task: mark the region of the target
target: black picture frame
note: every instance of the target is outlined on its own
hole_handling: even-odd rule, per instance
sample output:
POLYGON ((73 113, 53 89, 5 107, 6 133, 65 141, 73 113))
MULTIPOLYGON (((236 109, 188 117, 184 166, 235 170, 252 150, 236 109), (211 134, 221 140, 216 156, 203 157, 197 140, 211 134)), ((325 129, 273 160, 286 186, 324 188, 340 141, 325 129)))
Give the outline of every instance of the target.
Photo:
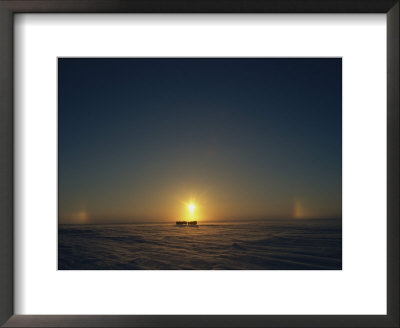
POLYGON ((400 0, 0 0, 0 324, 6 327, 171 327, 342 327, 399 327, 399 27, 400 0), (13 227, 14 156, 13 73, 13 18, 15 13, 385 13, 387 17, 387 315, 258 315, 252 316, 210 315, 116 315, 14 315, 13 227))

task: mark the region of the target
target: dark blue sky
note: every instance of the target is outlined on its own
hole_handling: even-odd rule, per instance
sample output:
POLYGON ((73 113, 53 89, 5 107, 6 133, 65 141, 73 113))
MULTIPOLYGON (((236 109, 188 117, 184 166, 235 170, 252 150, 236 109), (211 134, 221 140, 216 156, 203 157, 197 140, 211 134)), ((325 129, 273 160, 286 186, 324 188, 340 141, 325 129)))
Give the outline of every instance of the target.
POLYGON ((190 201, 196 202, 198 218, 206 220, 281 217, 341 217, 342 69, 341 59, 271 59, 265 58, 237 59, 82 59, 59 59, 58 79, 59 119, 59 209, 60 223, 79 222, 126 222, 175 219, 185 216, 185 204, 190 201))

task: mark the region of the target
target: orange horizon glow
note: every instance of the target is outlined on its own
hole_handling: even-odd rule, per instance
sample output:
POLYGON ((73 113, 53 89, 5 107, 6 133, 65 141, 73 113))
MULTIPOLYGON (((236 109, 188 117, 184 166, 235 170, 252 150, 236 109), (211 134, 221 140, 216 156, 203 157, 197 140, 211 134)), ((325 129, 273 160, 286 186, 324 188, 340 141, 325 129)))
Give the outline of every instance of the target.
POLYGON ((211 193, 208 195, 199 193, 194 197, 185 198, 175 195, 175 197, 164 199, 159 198, 158 206, 154 207, 145 201, 141 203, 142 207, 141 211, 134 212, 136 206, 130 202, 130 206, 119 206, 118 209, 124 208, 124 212, 120 214, 116 214, 117 211, 107 213, 90 210, 89 206, 85 206, 60 218, 62 223, 81 224, 106 223, 119 222, 123 223, 142 222, 164 222, 180 220, 214 221, 258 219, 263 218, 267 219, 286 218, 298 219, 309 218, 337 217, 333 210, 331 215, 325 213, 319 208, 311 208, 307 203, 298 197, 294 197, 285 204, 274 204, 272 200, 266 199, 262 207, 249 199, 243 199, 243 202, 235 203, 211 193), (287 212, 283 212, 286 206, 287 212))

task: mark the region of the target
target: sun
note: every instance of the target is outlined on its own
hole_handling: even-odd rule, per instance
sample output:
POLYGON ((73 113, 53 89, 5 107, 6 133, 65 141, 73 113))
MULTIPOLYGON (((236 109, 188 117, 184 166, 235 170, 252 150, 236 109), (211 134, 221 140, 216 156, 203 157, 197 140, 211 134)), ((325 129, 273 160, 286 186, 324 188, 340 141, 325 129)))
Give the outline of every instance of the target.
POLYGON ((189 212, 193 215, 195 208, 196 207, 195 204, 191 203, 188 205, 188 208, 189 212))

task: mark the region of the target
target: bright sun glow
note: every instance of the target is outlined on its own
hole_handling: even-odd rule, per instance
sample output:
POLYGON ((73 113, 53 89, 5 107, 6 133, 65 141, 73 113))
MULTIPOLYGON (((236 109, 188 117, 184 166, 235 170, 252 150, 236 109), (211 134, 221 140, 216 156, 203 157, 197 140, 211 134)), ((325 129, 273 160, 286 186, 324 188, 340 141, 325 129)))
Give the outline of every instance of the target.
POLYGON ((193 214, 195 209, 195 205, 192 203, 191 202, 188 206, 188 209, 191 214, 193 214))

